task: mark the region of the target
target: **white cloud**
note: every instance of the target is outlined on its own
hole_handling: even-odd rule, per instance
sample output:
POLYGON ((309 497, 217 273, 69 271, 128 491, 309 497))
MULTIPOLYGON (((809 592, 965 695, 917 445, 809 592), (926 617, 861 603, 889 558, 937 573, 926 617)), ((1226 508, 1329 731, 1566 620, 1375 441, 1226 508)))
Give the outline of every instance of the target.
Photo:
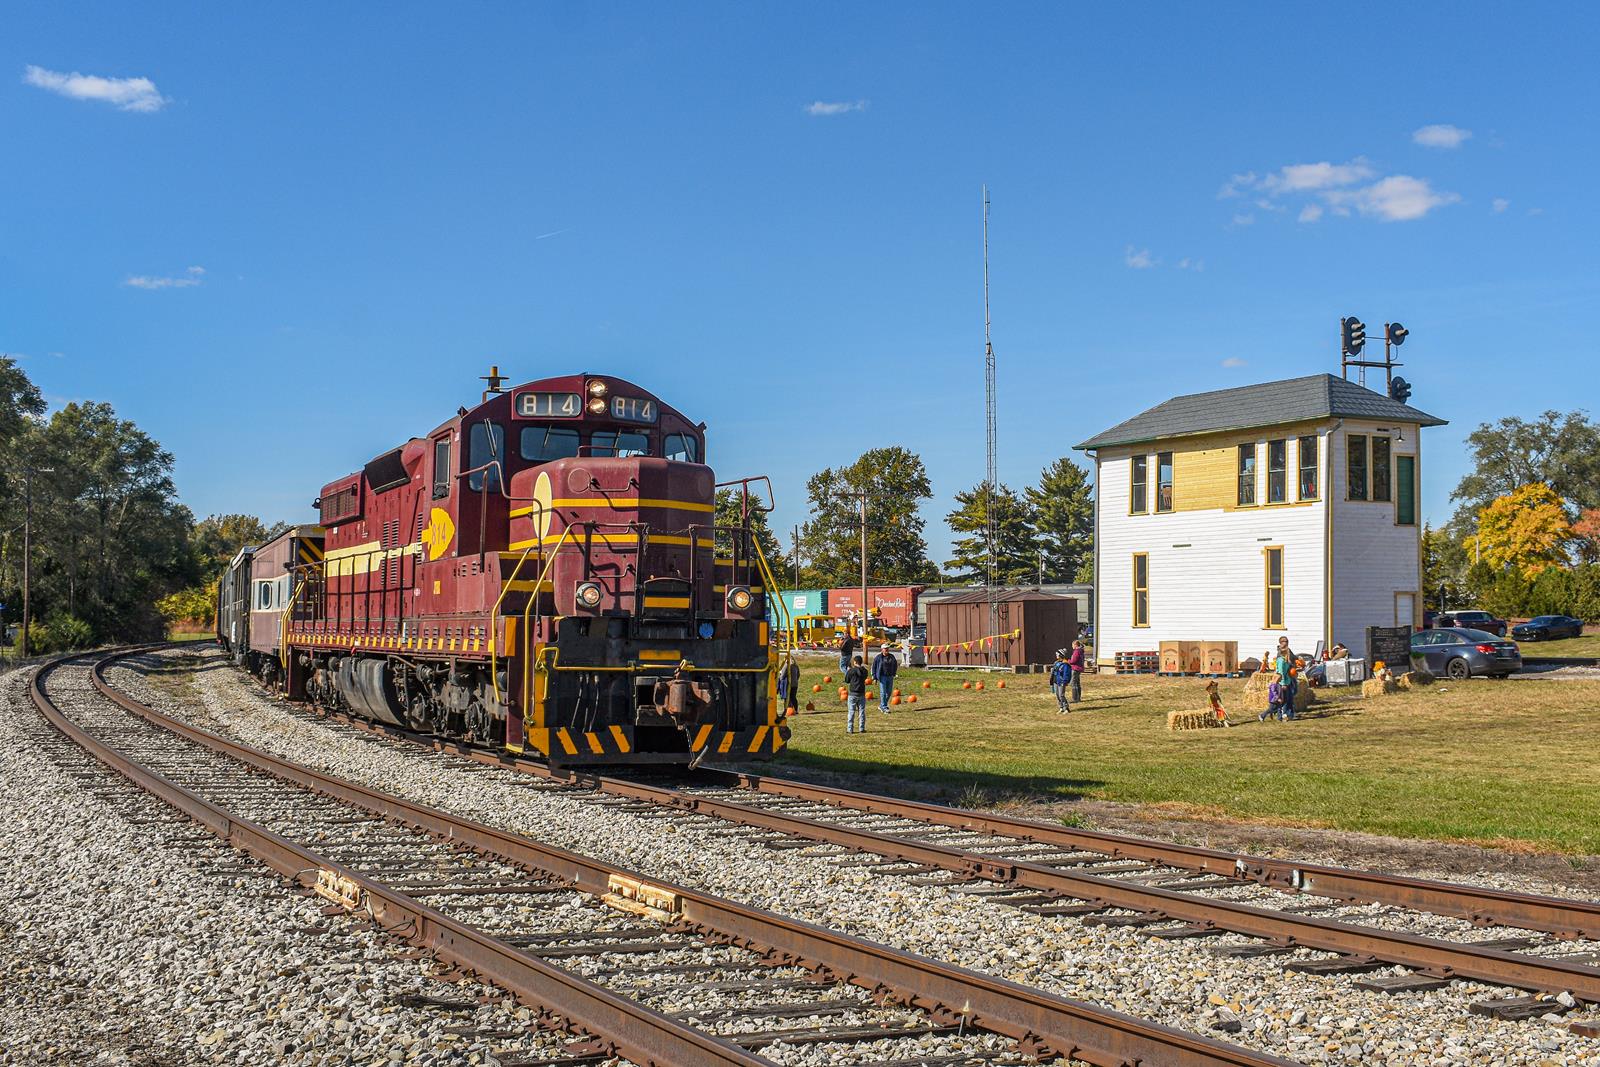
POLYGON ((202 285, 206 269, 199 266, 189 266, 182 276, 130 276, 122 283, 124 286, 153 291, 174 288, 187 288, 202 285))
POLYGON ((159 110, 169 101, 161 95, 152 81, 145 77, 125 78, 109 78, 75 72, 62 73, 31 65, 25 68, 23 81, 27 84, 73 99, 108 103, 123 111, 152 112, 159 110))
MULTIPOLYGON (((1274 213, 1283 212, 1298 203, 1297 220, 1302 223, 1316 222, 1328 214, 1343 218, 1356 214, 1388 221, 1403 221, 1421 218, 1436 207, 1460 201, 1459 194, 1435 190, 1427 180, 1405 175, 1382 176, 1366 158, 1360 156, 1338 165, 1329 161, 1286 165, 1261 177, 1252 172, 1232 175, 1218 196, 1237 196, 1251 191, 1256 209, 1274 213)), ((1253 213, 1235 213, 1232 221, 1235 226, 1251 225, 1256 219, 1253 213)))
POLYGON ((1241 195, 1243 191, 1254 187, 1258 177, 1254 171, 1234 175, 1222 186, 1217 195, 1219 199, 1227 198, 1241 195))
POLYGON ((1375 172, 1363 157, 1341 164, 1336 164, 1326 161, 1285 166, 1275 173, 1268 175, 1259 182, 1259 188, 1274 196, 1290 193, 1313 191, 1349 185, 1374 176, 1375 172))
POLYGON ((1176 263, 1177 268, 1184 270, 1192 270, 1196 272, 1203 272, 1205 268, 1203 259, 1184 257, 1176 263))
POLYGON ((1427 180, 1404 175, 1392 175, 1362 189, 1330 191, 1323 196, 1335 207, 1352 207, 1364 216, 1375 217, 1383 221, 1407 221, 1419 219, 1435 208, 1460 201, 1460 196, 1453 193, 1435 191, 1427 180))
POLYGON ((868 102, 865 98, 853 102, 849 101, 835 102, 815 101, 805 107, 806 113, 814 117, 828 117, 867 110, 868 102))
POLYGON ((1494 198, 1492 202, 1492 210, 1496 213, 1502 213, 1506 211, 1510 205, 1510 201, 1505 198, 1494 198))
POLYGON ((1238 357, 1227 357, 1221 361, 1221 367, 1232 369, 1242 368, 1248 365, 1246 360, 1238 357))
POLYGON ((1413 132, 1412 139, 1418 145, 1434 148, 1455 149, 1472 136, 1472 131, 1447 124, 1425 125, 1413 132))
POLYGON ((1134 246, 1130 245, 1125 250, 1124 261, 1127 266, 1134 269, 1150 269, 1157 265, 1157 261, 1152 256, 1148 249, 1135 250, 1134 246))

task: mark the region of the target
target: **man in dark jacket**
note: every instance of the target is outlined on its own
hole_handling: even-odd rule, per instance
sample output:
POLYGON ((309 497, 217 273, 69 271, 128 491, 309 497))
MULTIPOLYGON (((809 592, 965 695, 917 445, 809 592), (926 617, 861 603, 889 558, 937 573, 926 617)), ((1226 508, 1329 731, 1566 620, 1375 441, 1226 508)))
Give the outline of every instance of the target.
POLYGON ((889 713, 889 702, 899 664, 898 658, 891 652, 889 644, 881 645, 879 654, 872 661, 872 677, 879 686, 880 698, 880 708, 885 714, 889 713))
POLYGON ((847 733, 856 733, 858 723, 860 732, 866 732, 865 695, 869 674, 860 656, 855 656, 851 665, 845 673, 844 679, 847 690, 847 733))
POLYGON ((859 643, 853 634, 847 629, 846 634, 840 645, 840 671, 847 671, 858 647, 859 643))

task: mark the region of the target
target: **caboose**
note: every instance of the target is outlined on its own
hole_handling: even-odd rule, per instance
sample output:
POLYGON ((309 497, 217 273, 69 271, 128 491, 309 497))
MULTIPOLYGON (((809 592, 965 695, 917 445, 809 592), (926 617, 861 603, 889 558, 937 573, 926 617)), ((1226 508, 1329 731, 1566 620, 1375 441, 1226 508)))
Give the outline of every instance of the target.
POLYGON ((716 523, 716 482, 705 456, 704 429, 642 388, 611 375, 586 374, 549 378, 502 391, 495 371, 481 403, 325 486, 315 503, 324 532, 323 559, 295 567, 294 594, 284 613, 284 681, 289 695, 405 728, 528 752, 562 764, 664 763, 772 757, 789 737, 776 694, 777 658, 766 616, 766 593, 774 584, 748 524, 758 501, 748 480, 729 484, 741 505, 737 523, 716 523))

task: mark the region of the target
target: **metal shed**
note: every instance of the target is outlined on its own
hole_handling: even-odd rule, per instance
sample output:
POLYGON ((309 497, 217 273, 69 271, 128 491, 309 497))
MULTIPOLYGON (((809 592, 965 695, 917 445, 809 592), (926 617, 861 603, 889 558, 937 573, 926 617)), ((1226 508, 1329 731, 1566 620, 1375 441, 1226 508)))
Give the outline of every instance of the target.
POLYGON ((996 591, 998 622, 990 622, 988 591, 978 588, 929 603, 927 659, 929 667, 989 666, 1016 668, 1052 662, 1057 650, 1069 646, 1078 634, 1077 603, 1076 599, 1030 589, 1003 589, 996 591))

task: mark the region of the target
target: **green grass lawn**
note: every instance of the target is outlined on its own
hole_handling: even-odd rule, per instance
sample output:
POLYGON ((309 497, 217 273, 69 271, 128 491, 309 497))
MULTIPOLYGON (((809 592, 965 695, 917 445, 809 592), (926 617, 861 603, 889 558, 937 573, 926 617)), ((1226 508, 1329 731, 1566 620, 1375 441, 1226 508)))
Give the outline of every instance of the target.
POLYGON ((177 632, 170 634, 169 639, 176 642, 192 642, 212 640, 215 638, 215 634, 208 632, 177 632))
POLYGON ((1518 641, 1519 647, 1524 657, 1600 657, 1600 634, 1588 634, 1581 637, 1546 641, 1518 641))
POLYGON ((1532 680, 1446 684, 1363 701, 1357 691, 1341 690, 1298 722, 1261 724, 1242 711, 1243 680, 1222 680, 1222 697, 1238 725, 1231 729, 1169 732, 1165 713, 1205 707, 1202 681, 1141 676, 1087 676, 1082 709, 1059 716, 1043 675, 1007 676, 1003 692, 994 686, 1001 676, 902 671, 901 691, 920 698, 883 716, 872 701, 867 734, 846 735, 835 670, 805 670, 801 689, 818 710, 793 719, 788 762, 837 772, 883 775, 939 785, 954 799, 980 791, 994 801, 1020 795, 1060 799, 1084 797, 1147 805, 1170 813, 1590 854, 1600 853, 1600 780, 1594 776, 1596 727, 1600 727, 1600 682, 1532 680), (983 677, 986 691, 961 690, 961 681, 983 677), (826 672, 835 678, 820 694, 809 692, 826 672))

